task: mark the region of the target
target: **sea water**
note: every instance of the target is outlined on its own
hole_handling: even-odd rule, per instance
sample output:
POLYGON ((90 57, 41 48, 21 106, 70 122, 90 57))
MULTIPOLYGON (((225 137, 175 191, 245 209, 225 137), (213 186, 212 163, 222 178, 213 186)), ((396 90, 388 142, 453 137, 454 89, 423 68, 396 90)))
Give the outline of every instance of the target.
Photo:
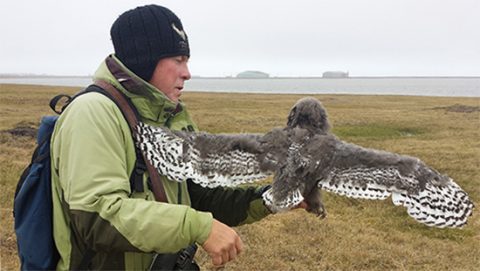
MULTIPOLYGON (((480 77, 360 77, 333 79, 321 78, 266 78, 262 79, 234 78, 211 78, 195 77, 185 83, 185 91, 231 92, 244 93, 298 94, 339 94, 394 95, 437 96, 451 96, 480 97, 480 77)), ((0 83, 69 86, 84 87, 92 83, 91 77, 13 77, 11 78, 0 78, 0 83)))

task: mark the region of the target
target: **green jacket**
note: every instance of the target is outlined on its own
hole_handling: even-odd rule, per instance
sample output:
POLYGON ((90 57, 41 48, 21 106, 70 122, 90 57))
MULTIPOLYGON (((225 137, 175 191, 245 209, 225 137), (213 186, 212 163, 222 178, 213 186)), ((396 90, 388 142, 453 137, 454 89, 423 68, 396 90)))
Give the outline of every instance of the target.
MULTIPOLYGON (((111 100, 99 93, 88 93, 76 98, 61 115, 54 130, 51 147, 52 161, 52 186, 54 209, 54 239, 61 256, 56 270, 76 269, 87 249, 93 249, 96 253, 90 265, 91 269, 109 269, 144 270, 151 264, 153 253, 173 253, 193 243, 202 244, 210 234, 213 217, 231 226, 257 221, 269 214, 261 199, 261 188, 229 189, 222 188, 208 189, 191 183, 170 181, 163 177, 163 182, 169 203, 155 202, 151 190, 131 193, 129 179, 135 163, 134 143, 128 125, 119 109, 111 100)), ((166 126, 174 130, 198 130, 182 102, 174 115, 177 105, 164 96, 161 92, 129 71, 121 62, 112 55, 101 64, 94 77, 109 82, 128 96, 139 112, 141 121, 155 126, 166 126)), ((144 187, 148 187, 145 180, 144 187)))

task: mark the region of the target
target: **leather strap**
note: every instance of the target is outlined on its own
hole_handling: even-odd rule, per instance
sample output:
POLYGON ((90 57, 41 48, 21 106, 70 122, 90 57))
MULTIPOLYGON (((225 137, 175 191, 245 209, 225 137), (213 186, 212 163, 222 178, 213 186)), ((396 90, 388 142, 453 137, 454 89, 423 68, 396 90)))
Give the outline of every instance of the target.
MULTIPOLYGON (((102 80, 97 80, 93 83, 108 92, 122 112, 130 127, 130 128, 135 141, 135 134, 137 130, 138 118, 135 112, 126 97, 118 90, 110 84, 102 80)), ((159 174, 155 167, 149 162, 146 158, 144 154, 142 154, 145 163, 150 177, 152 190, 156 201, 163 202, 168 202, 164 187, 159 174)))

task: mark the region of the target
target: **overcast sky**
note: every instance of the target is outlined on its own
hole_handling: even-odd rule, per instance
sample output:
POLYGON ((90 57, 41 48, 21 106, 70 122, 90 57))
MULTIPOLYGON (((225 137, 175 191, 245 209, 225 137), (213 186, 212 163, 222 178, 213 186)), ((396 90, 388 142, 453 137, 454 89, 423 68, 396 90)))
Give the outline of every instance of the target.
POLYGON ((0 4, 0 73, 25 73, 67 75, 92 75, 99 64, 108 54, 113 52, 109 34, 111 24, 122 12, 139 5, 154 3, 168 7, 180 17, 190 40, 191 54, 190 66, 192 74, 204 76, 230 76, 246 70, 261 70, 273 76, 317 76, 328 70, 349 71, 351 76, 480 76, 480 0, 299 0, 291 1, 269 0, 251 0, 233 1, 219 0, 125 1, 79 0, 74 1, 60 0, 2 0, 0 4))

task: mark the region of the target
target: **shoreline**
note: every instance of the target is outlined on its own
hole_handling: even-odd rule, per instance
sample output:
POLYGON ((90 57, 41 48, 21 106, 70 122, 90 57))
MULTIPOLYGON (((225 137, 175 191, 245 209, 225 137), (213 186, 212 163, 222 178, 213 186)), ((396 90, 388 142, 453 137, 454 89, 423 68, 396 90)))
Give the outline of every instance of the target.
MULTIPOLYGON (((449 95, 442 96, 438 95, 418 94, 387 93, 359 93, 337 92, 307 92, 309 91, 301 92, 276 93, 265 91, 239 91, 231 90, 233 91, 221 90, 197 90, 185 89, 183 94, 195 93, 214 94, 220 94, 224 95, 231 94, 239 95, 243 94, 254 95, 265 95, 274 96, 278 95, 283 96, 288 96, 297 95, 304 96, 315 95, 338 96, 373 97, 408 97, 441 98, 453 98, 480 99, 480 92, 478 96, 447 96, 449 95)), ((9 86, 13 87, 28 88, 34 88, 75 89, 77 90, 85 87, 88 85, 82 86, 75 86, 53 85, 36 84, 16 83, 4 83, 0 82, 0 91, 3 87, 7 87, 9 86)))

